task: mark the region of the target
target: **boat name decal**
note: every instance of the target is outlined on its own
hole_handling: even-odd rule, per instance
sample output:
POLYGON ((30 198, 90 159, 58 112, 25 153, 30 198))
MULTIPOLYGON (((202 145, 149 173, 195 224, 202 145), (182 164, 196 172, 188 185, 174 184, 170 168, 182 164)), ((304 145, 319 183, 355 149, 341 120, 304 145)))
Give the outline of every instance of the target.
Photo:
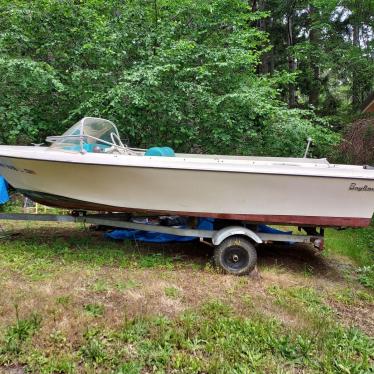
POLYGON ((31 174, 36 174, 36 172, 32 170, 28 169, 21 169, 14 167, 16 166, 0 163, 0 167, 7 168, 10 170, 11 170, 24 173, 31 174))
POLYGON ((370 187, 367 185, 360 186, 355 183, 351 183, 349 189, 350 190, 359 191, 374 192, 374 187, 370 187))

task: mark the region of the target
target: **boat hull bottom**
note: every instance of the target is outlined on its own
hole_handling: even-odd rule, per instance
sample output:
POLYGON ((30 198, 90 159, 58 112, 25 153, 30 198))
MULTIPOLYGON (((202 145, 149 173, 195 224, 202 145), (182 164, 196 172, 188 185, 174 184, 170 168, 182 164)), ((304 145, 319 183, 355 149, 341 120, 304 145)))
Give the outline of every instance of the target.
POLYGON ((349 217, 310 216, 290 215, 269 215, 247 214, 239 214, 217 213, 158 210, 137 209, 124 207, 111 206, 89 202, 41 192, 18 189, 17 191, 36 202, 47 206, 73 210, 85 210, 105 212, 127 212, 154 213, 162 215, 174 215, 198 217, 208 217, 220 219, 245 221, 255 223, 275 224, 305 226, 336 227, 365 227, 369 226, 371 222, 371 218, 349 217))

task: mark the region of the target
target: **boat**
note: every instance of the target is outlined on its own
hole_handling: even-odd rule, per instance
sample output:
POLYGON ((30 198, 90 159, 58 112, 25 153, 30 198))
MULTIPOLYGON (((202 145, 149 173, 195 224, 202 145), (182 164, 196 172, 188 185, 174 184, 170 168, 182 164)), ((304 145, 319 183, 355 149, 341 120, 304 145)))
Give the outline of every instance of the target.
POLYGON ((175 215, 197 217, 212 217, 220 219, 272 224, 329 227, 361 227, 369 225, 374 211, 374 168, 366 166, 331 164, 325 159, 186 154, 176 153, 169 147, 153 147, 146 150, 129 147, 122 142, 116 126, 111 121, 98 118, 84 117, 61 136, 47 137, 50 146, 0 146, 0 173, 14 189, 35 201, 45 205, 80 211, 117 212, 148 212, 164 215, 175 215))

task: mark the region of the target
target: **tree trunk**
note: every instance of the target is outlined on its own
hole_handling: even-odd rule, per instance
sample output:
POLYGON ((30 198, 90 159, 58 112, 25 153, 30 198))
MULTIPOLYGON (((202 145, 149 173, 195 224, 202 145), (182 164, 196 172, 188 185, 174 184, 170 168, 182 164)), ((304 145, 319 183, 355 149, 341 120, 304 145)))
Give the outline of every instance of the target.
MULTIPOLYGON (((288 62, 289 72, 293 73, 294 72, 296 71, 297 67, 297 63, 291 52, 291 48, 293 45, 293 29, 292 14, 287 15, 287 33, 288 55, 288 62)), ((296 92, 296 88, 294 84, 290 84, 288 89, 289 93, 288 98, 288 106, 291 108, 295 107, 297 104, 296 92)))
POLYGON ((157 0, 153 0, 154 14, 154 37, 152 49, 153 53, 153 55, 156 55, 158 46, 157 32, 158 30, 158 18, 159 20, 158 7, 157 0))
POLYGON ((312 73, 312 79, 310 87, 309 98, 309 104, 317 108, 319 103, 320 91, 321 87, 320 74, 320 69, 318 63, 318 56, 314 55, 314 51, 318 50, 320 43, 320 33, 319 29, 316 29, 313 24, 313 20, 316 14, 317 10, 312 4, 309 8, 309 18, 310 28, 309 39, 310 43, 313 48, 311 52, 310 58, 310 62, 312 73))
MULTIPOLYGON (((263 54, 263 55, 261 59, 260 74, 272 74, 274 71, 275 59, 273 47, 271 50, 263 54)), ((271 30, 272 26, 273 18, 268 18, 262 22, 264 22, 262 29, 265 33, 268 29, 271 30)))
MULTIPOLYGON (((354 70, 353 69, 352 80, 352 106, 354 110, 358 110, 360 105, 360 89, 358 73, 354 70)), ((353 45, 358 48, 360 48, 360 28, 357 22, 353 25, 353 45)))
MULTIPOLYGON (((273 72, 273 70, 271 62, 274 58, 272 52, 267 52, 262 55, 261 59, 261 63, 257 66, 257 73, 260 74, 265 74, 273 72)), ((265 6, 265 2, 262 0, 252 0, 251 5, 252 12, 254 12, 264 10, 265 6)), ((262 19, 257 21, 252 25, 255 27, 264 32, 266 32, 267 28, 267 25, 269 21, 266 19, 262 19)))
MULTIPOLYGON (((254 12, 258 10, 258 4, 257 0, 252 0, 252 12, 254 12)), ((249 5, 251 5, 250 3, 249 1, 249 5)))

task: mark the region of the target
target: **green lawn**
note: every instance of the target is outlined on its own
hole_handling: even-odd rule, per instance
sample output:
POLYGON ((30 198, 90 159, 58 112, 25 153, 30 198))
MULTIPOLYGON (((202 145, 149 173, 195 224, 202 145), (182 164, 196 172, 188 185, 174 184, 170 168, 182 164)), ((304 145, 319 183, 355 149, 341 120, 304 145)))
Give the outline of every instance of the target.
POLYGON ((5 229, 18 235, 0 241, 0 373, 30 372, 39 373, 319 373, 368 373, 373 370, 374 354, 374 292, 362 277, 363 268, 372 268, 373 227, 361 230, 327 231, 326 252, 323 256, 306 245, 259 247, 259 277, 237 277, 218 274, 209 261, 210 249, 202 244, 156 245, 114 242, 103 239, 101 234, 88 232, 82 227, 58 224, 8 223, 5 229))
POLYGON ((368 266, 373 265, 374 255, 374 225, 367 228, 357 229, 348 229, 339 231, 330 229, 326 234, 327 243, 326 248, 326 252, 330 254, 340 254, 349 257, 359 266, 368 266))
POLYGON ((360 282, 366 286, 374 289, 374 225, 369 226, 371 227, 359 229, 349 229, 340 231, 334 230, 327 230, 326 237, 326 254, 331 256, 338 255, 344 256, 352 260, 354 264, 358 266, 357 273, 360 282))

